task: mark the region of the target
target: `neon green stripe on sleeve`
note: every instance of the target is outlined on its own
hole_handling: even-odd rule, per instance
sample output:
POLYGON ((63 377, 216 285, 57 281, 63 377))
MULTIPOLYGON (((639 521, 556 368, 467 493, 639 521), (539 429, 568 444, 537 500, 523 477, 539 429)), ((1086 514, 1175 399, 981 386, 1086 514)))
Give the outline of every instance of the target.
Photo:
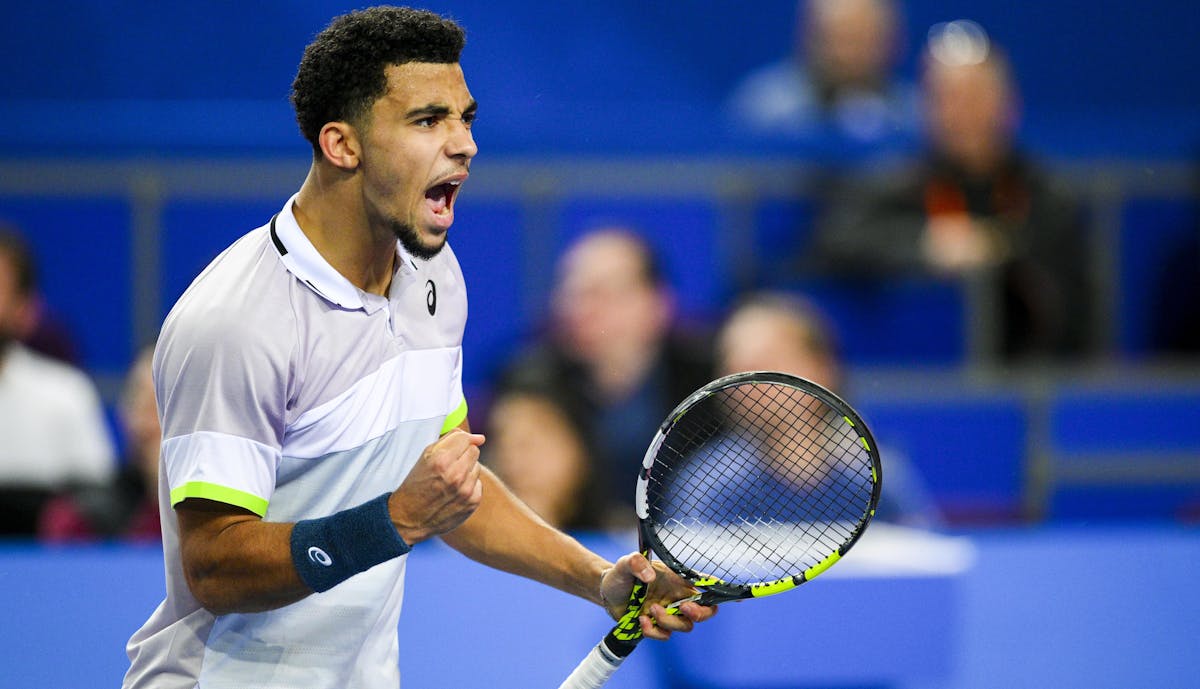
POLYGON ((457 427, 466 419, 468 409, 465 397, 456 409, 448 415, 441 429, 440 434, 445 434, 457 427))
POLYGON ((258 496, 235 489, 206 482, 189 482, 172 490, 170 494, 170 500, 173 507, 187 498, 202 498, 244 508, 260 516, 265 516, 269 501, 258 496))

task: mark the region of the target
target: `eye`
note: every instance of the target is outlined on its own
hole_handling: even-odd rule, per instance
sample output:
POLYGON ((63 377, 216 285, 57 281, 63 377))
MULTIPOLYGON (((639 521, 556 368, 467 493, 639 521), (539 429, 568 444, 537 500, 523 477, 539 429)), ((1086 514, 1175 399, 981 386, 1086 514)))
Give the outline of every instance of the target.
POLYGON ((419 127, 426 128, 430 128, 436 125, 439 118, 432 116, 427 117, 423 117, 414 121, 414 124, 419 127))
POLYGON ((467 128, 471 128, 476 119, 476 115, 474 112, 470 112, 463 115, 462 120, 464 124, 467 128))

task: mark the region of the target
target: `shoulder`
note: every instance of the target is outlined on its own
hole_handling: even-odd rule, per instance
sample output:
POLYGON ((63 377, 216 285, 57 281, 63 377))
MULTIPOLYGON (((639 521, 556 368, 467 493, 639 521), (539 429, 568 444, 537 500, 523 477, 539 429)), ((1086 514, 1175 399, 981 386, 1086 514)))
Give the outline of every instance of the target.
POLYGON ((755 129, 795 134, 805 132, 811 125, 817 109, 810 78, 803 67, 790 60, 782 60, 759 68, 746 76, 733 91, 726 104, 727 114, 739 123, 755 129))
POLYGON ((734 99, 760 97, 783 91, 792 93, 809 89, 810 80, 804 67, 791 59, 781 59, 760 66, 748 72, 736 86, 734 92, 734 99))
POLYGON ((90 377, 81 370, 63 362, 48 357, 19 344, 15 344, 10 347, 3 365, 16 381, 34 383, 39 391, 66 398, 76 398, 83 396, 89 399, 98 397, 94 385, 90 377))
POLYGON ((160 335, 160 344, 188 343, 190 349, 209 349, 278 347, 286 344, 294 330, 295 316, 293 305, 294 278, 279 260, 278 254, 271 245, 266 226, 244 236, 219 255, 194 281, 167 316, 160 335))
POLYGON ((450 243, 448 241, 443 248, 434 258, 430 259, 430 263, 436 266, 439 266, 448 273, 456 275, 461 279, 462 275, 462 270, 456 255, 450 243))
POLYGON ((1055 215, 1066 218, 1079 211, 1080 205, 1074 194, 1059 177, 1055 175, 1037 159, 1023 151, 1016 151, 1013 156, 1010 166, 1015 176, 1022 180, 1036 206, 1055 215))
MULTIPOLYGON (((281 262, 264 227, 243 237, 219 256, 199 276, 175 305, 164 323, 155 348, 154 377, 161 413, 190 428, 203 411, 220 399, 238 406, 251 399, 281 410, 289 393, 299 335, 294 301, 298 292, 297 281, 281 262)), ((168 423, 172 433, 179 434, 178 423, 168 423)))

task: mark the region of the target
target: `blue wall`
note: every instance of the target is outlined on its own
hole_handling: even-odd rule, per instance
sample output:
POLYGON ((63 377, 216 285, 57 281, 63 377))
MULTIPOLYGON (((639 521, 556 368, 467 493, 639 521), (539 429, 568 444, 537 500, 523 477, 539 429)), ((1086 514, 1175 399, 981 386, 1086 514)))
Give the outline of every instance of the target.
MULTIPOLYGON (((70 0, 57 3, 7 2, 0 37, 6 60, 21 67, 0 72, 0 123, 22 135, 10 138, 7 153, 56 151, 109 153, 160 150, 203 152, 271 152, 303 150, 285 98, 303 46, 334 15, 360 5, 346 2, 238 2, 176 3, 70 0)), ((486 152, 628 152, 732 150, 735 144, 723 135, 716 108, 744 72, 788 52, 795 10, 792 0, 761 1, 750 8, 735 2, 644 3, 638 0, 560 4, 438 0, 424 5, 460 19, 470 34, 463 65, 482 108, 478 134, 486 152)), ((930 24, 963 17, 979 20, 1008 50, 1025 95, 1026 136, 1039 150, 1066 155, 1130 155, 1168 157, 1189 153, 1200 143, 1200 90, 1195 86, 1200 54, 1193 32, 1200 23, 1200 5, 1189 0, 1154 0, 1150 2, 1056 0, 1018 4, 1007 0, 907 0, 905 71, 912 74, 915 55, 930 24)))
MULTIPOLYGON (((819 656, 829 639, 854 638, 859 645, 832 649, 829 657, 863 657, 848 663, 843 675, 879 670, 907 689, 1011 689, 1015 687, 1054 687, 1058 689, 1117 689, 1195 686, 1200 666, 1195 644, 1200 635, 1200 597, 1194 593, 1195 573, 1200 570, 1200 533, 1193 529, 994 531, 969 536, 977 552, 973 567, 950 580, 914 576, 836 578, 837 569, 793 593, 758 602, 725 606, 709 626, 669 644, 647 643, 622 669, 614 687, 671 687, 667 678, 707 678, 711 689, 761 689, 747 678, 788 675, 791 688, 832 669, 819 656), (704 652, 703 643, 754 619, 762 637, 744 639, 738 644, 768 644, 775 650, 768 659, 754 652, 705 667, 686 660, 704 652), (771 634, 799 626, 801 633, 771 634), (822 620, 834 626, 822 633, 822 620)), ((401 639, 406 687, 506 688, 552 687, 607 628, 602 615, 592 606, 547 588, 475 565, 441 545, 420 545, 411 556, 401 639)), ((0 688, 116 687, 127 665, 123 651, 126 640, 163 597, 161 551, 151 548, 34 549, 0 546, 0 604, 5 620, 0 632, 0 688)), ((591 537, 584 542, 610 557, 632 548, 628 539, 591 537)))

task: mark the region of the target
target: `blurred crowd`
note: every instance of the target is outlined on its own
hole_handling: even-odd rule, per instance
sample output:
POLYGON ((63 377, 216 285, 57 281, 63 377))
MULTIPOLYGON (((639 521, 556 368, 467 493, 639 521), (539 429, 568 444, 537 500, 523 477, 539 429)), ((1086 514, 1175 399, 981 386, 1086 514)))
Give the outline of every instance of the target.
MULTIPOLYGON (((919 51, 920 78, 910 83, 895 68, 903 56, 902 5, 892 0, 800 0, 791 54, 746 76, 725 104, 730 125, 748 137, 805 143, 810 150, 842 153, 820 178, 812 239, 794 265, 797 275, 824 276, 885 287, 901 277, 968 278, 987 289, 992 341, 985 344, 1000 365, 1033 362, 1081 363, 1103 355, 1096 338, 1098 277, 1089 261, 1091 236, 1081 204, 1046 174, 1035 153, 1022 148, 1016 136, 1021 110, 1020 88, 1005 50, 970 20, 931 26, 919 51)), ((569 529, 627 528, 632 524, 631 487, 647 443, 670 410, 688 394, 718 375, 749 370, 777 370, 801 375, 837 392, 845 386, 838 333, 820 306, 786 285, 760 281, 706 328, 681 327, 674 288, 647 238, 659 229, 616 224, 595 228, 575 241, 558 259, 544 325, 496 375, 473 420, 488 437, 484 460, 545 520, 569 529)), ((147 347, 131 363, 110 422, 93 381, 81 369, 71 336, 39 294, 35 259, 16 227, 0 230, 0 533, 60 541, 158 538, 158 423, 147 347)), ((1199 228, 1163 271, 1163 289, 1180 317, 1161 319, 1162 347, 1172 352, 1200 352, 1199 228)), ((929 529, 944 523, 923 479, 900 452, 884 446, 885 492, 879 518, 929 529)))

